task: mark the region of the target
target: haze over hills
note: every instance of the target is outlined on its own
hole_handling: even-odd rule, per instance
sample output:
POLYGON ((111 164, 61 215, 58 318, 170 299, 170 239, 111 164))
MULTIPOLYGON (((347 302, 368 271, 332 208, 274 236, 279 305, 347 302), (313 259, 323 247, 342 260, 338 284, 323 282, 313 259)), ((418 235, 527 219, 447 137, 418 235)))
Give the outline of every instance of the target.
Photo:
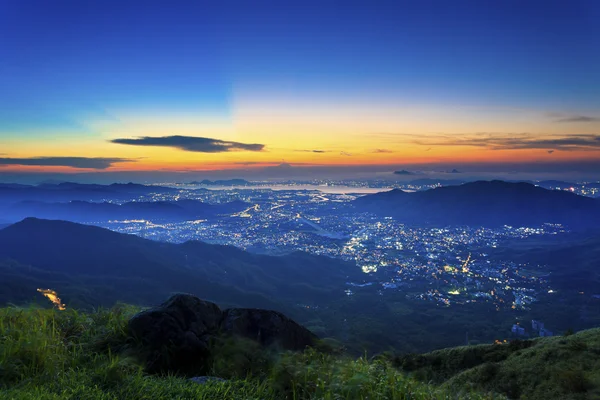
POLYGON ((125 184, 115 183, 109 185, 89 184, 84 184, 68 182, 50 183, 41 184, 36 186, 28 185, 4 183, 0 184, 0 203, 7 204, 24 201, 38 201, 42 199, 45 201, 60 202, 76 200, 93 201, 103 201, 109 199, 117 200, 120 199, 128 200, 133 196, 145 195, 153 193, 175 193, 177 189, 167 187, 129 183, 125 184))
POLYGON ((205 179, 201 181, 194 181, 190 182, 190 185, 194 185, 217 186, 244 186, 251 185, 251 182, 244 179, 235 178, 233 179, 215 180, 211 180, 205 179))
POLYGON ((447 186, 419 192, 409 193, 399 190, 395 190, 369 195, 356 199, 353 203, 358 210, 373 212, 381 216, 390 216, 407 223, 441 225, 468 225, 497 227, 505 225, 518 226, 528 226, 546 223, 561 223, 572 229, 595 228, 600 217, 600 200, 585 197, 564 191, 548 190, 526 183, 512 183, 500 181, 478 181, 456 186, 447 186))
POLYGON ((338 260, 301 253, 278 256, 255 255, 236 248, 191 241, 181 244, 160 243, 100 228, 67 222, 29 218, 0 231, 0 260, 7 260, 2 265, 0 283, 3 303, 30 300, 38 286, 51 286, 75 305, 110 305, 119 300, 136 304, 153 304, 173 292, 189 292, 219 303, 281 309, 295 303, 306 303, 343 296, 344 283, 349 279, 359 279, 362 274, 355 265, 338 260))
POLYGON ((160 222, 176 222, 194 220, 204 218, 210 218, 223 214, 230 214, 239 212, 249 207, 249 204, 239 200, 220 204, 209 204, 195 200, 183 199, 174 201, 136 202, 129 202, 118 204, 105 202, 97 203, 82 201, 72 201, 64 203, 50 203, 35 201, 25 201, 0 208, 0 219, 15 222, 27 217, 33 217, 49 219, 58 219, 75 222, 84 222, 118 220, 146 220, 160 222))

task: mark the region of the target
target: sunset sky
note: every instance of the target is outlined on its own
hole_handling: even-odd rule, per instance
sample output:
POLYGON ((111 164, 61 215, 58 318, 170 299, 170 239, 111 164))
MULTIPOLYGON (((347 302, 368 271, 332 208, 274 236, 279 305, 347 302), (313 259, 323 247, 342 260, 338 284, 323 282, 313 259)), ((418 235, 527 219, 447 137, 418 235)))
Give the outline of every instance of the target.
POLYGON ((483 171, 490 165, 515 170, 537 164, 600 173, 600 2, 593 0, 547 1, 299 1, 194 1, 58 1, 0 0, 0 173, 19 173, 249 170, 273 166, 351 168, 362 167, 436 169, 457 165, 483 171))

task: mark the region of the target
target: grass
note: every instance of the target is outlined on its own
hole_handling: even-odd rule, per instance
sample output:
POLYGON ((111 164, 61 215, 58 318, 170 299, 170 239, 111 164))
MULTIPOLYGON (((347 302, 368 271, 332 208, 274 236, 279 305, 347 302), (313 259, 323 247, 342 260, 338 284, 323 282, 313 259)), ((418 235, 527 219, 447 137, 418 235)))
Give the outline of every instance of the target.
POLYGON ((488 399, 500 397, 479 395, 474 389, 447 390, 417 381, 400 372, 385 360, 368 360, 364 357, 356 359, 309 350, 303 353, 273 354, 243 342, 221 343, 210 374, 227 378, 227 382, 211 382, 203 386, 189 381, 185 377, 172 375, 150 375, 145 372, 134 342, 127 334, 127 320, 138 310, 133 307, 120 305, 108 310, 99 310, 89 313, 81 313, 71 309, 64 311, 49 309, 12 307, 0 309, 0 399, 38 399, 43 400, 74 399, 97 400, 138 399, 288 399, 292 400, 313 399, 333 400, 338 399, 362 400, 371 399, 488 399))
POLYGON ((419 380, 433 382, 450 391, 461 389, 482 390, 504 394, 510 398, 520 398, 532 400, 559 399, 569 400, 592 399, 600 399, 600 329, 590 329, 571 335, 512 342, 507 344, 468 346, 446 349, 420 355, 409 355, 398 357, 394 360, 395 365, 419 380))

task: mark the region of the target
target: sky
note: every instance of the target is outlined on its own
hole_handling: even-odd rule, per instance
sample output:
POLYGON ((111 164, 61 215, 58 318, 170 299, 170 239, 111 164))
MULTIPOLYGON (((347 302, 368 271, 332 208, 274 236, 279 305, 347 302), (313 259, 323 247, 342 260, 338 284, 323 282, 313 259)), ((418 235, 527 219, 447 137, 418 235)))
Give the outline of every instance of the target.
POLYGON ((180 174, 233 175, 288 174, 293 168, 318 177, 345 170, 349 176, 363 172, 385 173, 401 168, 413 171, 440 171, 453 170, 544 173, 559 172, 600 179, 600 23, 600 2, 595 0, 497 1, 270 1, 62 1, 0 0, 0 178, 45 174, 112 175, 122 179, 180 174))

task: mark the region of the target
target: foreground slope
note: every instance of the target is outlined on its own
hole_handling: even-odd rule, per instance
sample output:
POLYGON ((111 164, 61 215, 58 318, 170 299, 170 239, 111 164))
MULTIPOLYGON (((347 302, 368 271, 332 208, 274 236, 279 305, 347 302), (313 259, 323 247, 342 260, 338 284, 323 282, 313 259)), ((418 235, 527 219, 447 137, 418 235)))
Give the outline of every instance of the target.
POLYGON ((120 305, 112 309, 85 313, 73 310, 5 308, 0 309, 0 389, 2 399, 145 399, 199 398, 204 399, 441 399, 542 399, 597 399, 600 395, 600 328, 583 331, 573 335, 500 344, 456 347, 425 354, 406 355, 389 360, 385 356, 370 360, 363 357, 356 359, 326 349, 308 350, 301 353, 276 353, 268 351, 247 340, 227 340, 216 345, 209 374, 228 380, 200 385, 187 380, 185 376, 172 375, 166 376, 148 374, 140 360, 136 342, 129 341, 128 321, 139 309, 135 307, 120 305))
POLYGON ((354 201, 354 206, 359 210, 373 212, 380 215, 394 217, 406 223, 444 225, 477 225, 497 227, 505 225, 520 226, 529 226, 547 223, 561 223, 573 229, 593 227, 600 218, 600 200, 581 196, 565 191, 547 190, 528 183, 512 183, 500 181, 478 181, 456 186, 447 186, 419 192, 409 193, 398 189, 386 192, 363 196, 354 201))
POLYGON ((434 382, 451 391, 470 389, 504 394, 512 399, 546 400, 551 399, 600 399, 600 328, 578 332, 572 335, 513 342, 504 344, 469 346, 445 349, 421 355, 408 355, 397 357, 394 361, 396 366, 422 380, 434 382))
POLYGON ((484 396, 471 391, 447 391, 431 385, 420 383, 393 368, 390 363, 383 361, 370 361, 365 358, 354 359, 338 355, 311 350, 300 353, 273 353, 257 347, 252 341, 236 339, 220 343, 212 360, 211 375, 227 380, 198 384, 181 375, 152 375, 145 371, 134 342, 128 339, 127 322, 139 310, 129 306, 121 306, 108 310, 102 310, 87 314, 70 310, 5 308, 0 310, 0 391, 0 398, 13 400, 30 399, 47 400, 80 399, 97 400, 204 399, 235 400, 250 399, 273 400, 346 399, 350 400, 379 399, 401 400, 496 399, 500 397, 484 396))

